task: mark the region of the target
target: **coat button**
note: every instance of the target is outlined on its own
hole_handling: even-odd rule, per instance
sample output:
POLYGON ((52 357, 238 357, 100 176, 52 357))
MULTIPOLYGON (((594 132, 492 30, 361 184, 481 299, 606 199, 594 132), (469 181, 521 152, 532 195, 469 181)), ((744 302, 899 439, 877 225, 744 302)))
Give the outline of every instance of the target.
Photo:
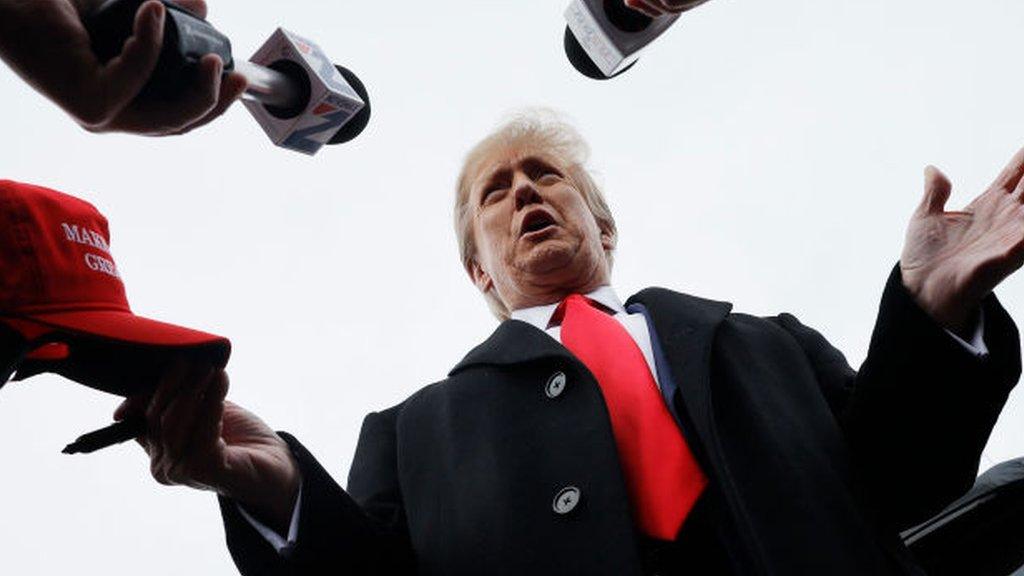
POLYGON ((567 376, 562 372, 560 371, 555 373, 549 378, 545 387, 545 393, 547 397, 553 399, 559 397, 565 389, 567 381, 567 376))
POLYGON ((579 503, 581 496, 580 490, 574 486, 567 486, 558 492, 553 502, 553 510, 560 515, 565 515, 572 511, 579 503))

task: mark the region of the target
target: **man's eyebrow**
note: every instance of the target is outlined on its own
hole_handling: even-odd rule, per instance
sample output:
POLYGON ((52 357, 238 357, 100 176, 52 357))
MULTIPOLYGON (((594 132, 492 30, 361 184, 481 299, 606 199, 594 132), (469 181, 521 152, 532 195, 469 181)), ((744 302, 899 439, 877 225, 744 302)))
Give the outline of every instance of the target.
MULTIPOLYGON (((506 164, 496 164, 482 171, 480 176, 475 180, 475 186, 485 188, 506 179, 510 177, 513 169, 506 164)), ((543 157, 535 155, 531 155, 515 161, 515 167, 527 170, 548 169, 563 174, 563 170, 543 157)))
POLYGON ((507 165, 498 165, 487 170, 477 181, 478 183, 482 182, 482 186, 486 187, 508 177, 512 171, 507 165))
POLYGON ((533 169, 547 169, 556 171, 562 174, 562 170, 553 163, 542 157, 538 156, 528 156, 520 161, 519 164, 523 168, 528 170, 533 169))

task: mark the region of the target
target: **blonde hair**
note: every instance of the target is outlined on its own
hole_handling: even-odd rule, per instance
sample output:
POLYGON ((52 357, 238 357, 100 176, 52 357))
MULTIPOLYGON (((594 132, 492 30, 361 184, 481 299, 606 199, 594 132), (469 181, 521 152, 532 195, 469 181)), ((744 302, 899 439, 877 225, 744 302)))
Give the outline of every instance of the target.
MULTIPOLYGON (((612 249, 606 250, 606 256, 610 269, 613 262, 613 250, 617 240, 617 231, 614 218, 599 187, 585 167, 589 154, 589 147, 575 128, 550 110, 527 110, 515 114, 473 147, 466 156, 457 182, 454 211, 454 224, 461 260, 468 273, 472 271, 471 265, 476 257, 476 247, 473 233, 468 200, 477 165, 499 148, 510 148, 526 143, 533 149, 549 153, 564 163, 569 180, 581 193, 601 232, 610 238, 612 249)), ((500 320, 506 320, 511 312, 492 289, 483 294, 491 311, 500 320)))

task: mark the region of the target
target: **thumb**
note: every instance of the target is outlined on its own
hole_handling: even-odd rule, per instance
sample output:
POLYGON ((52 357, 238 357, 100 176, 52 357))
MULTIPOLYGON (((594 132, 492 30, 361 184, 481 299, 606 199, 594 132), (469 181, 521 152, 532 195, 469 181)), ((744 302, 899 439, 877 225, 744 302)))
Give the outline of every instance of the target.
POLYGON ((924 196, 918 210, 922 214, 934 214, 944 212, 944 207, 951 193, 952 185, 948 178, 936 167, 930 165, 925 168, 925 191, 924 196))
POLYGON ((103 71, 101 81, 106 91, 107 109, 119 111, 125 107, 135 98, 152 75, 158 60, 163 42, 164 23, 166 16, 164 6, 159 2, 146 2, 137 11, 134 23, 133 36, 126 41, 120 55, 110 61, 103 71))
POLYGON ((125 398, 122 402, 116 409, 113 415, 114 421, 122 421, 131 416, 141 415, 142 409, 148 402, 148 395, 136 395, 125 398))
POLYGON ((119 422, 124 420, 127 416, 133 404, 131 398, 126 398, 116 409, 113 415, 113 419, 119 422))

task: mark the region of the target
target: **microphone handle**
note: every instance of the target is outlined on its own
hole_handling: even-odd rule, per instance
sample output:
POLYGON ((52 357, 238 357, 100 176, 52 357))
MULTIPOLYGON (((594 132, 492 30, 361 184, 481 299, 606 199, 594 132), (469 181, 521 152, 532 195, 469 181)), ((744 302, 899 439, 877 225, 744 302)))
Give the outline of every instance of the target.
MULTIPOLYGON (((166 8, 163 45, 156 69, 138 97, 145 100, 172 101, 193 79, 195 66, 200 58, 208 54, 217 54, 223 60, 225 73, 233 70, 242 74, 248 81, 247 97, 285 114, 291 111, 304 109, 309 97, 309 81, 304 71, 284 62, 278 67, 267 67, 233 59, 230 40, 206 21, 171 1, 162 0, 166 8)), ((85 25, 90 34, 93 49, 100 61, 105 62, 120 54, 125 41, 131 36, 135 13, 145 0, 108 0, 85 19, 85 25)))
MULTIPOLYGON (((193 81, 198 60, 208 54, 217 54, 224 63, 225 70, 230 70, 234 66, 229 39, 204 20, 173 2, 169 0, 161 0, 165 7, 163 44, 155 70, 137 98, 146 101, 172 101, 179 97, 183 89, 193 81)), ((107 62, 120 54, 126 41, 132 35, 135 15, 144 0, 108 0, 82 20, 89 34, 92 48, 101 64, 107 62)))
POLYGON ((234 71, 244 76, 249 85, 246 89, 245 98, 258 101, 266 107, 285 110, 291 110, 300 107, 305 108, 309 101, 309 80, 305 77, 305 73, 299 66, 291 66, 290 60, 280 60, 273 69, 251 63, 247 60, 234 60, 234 71))

